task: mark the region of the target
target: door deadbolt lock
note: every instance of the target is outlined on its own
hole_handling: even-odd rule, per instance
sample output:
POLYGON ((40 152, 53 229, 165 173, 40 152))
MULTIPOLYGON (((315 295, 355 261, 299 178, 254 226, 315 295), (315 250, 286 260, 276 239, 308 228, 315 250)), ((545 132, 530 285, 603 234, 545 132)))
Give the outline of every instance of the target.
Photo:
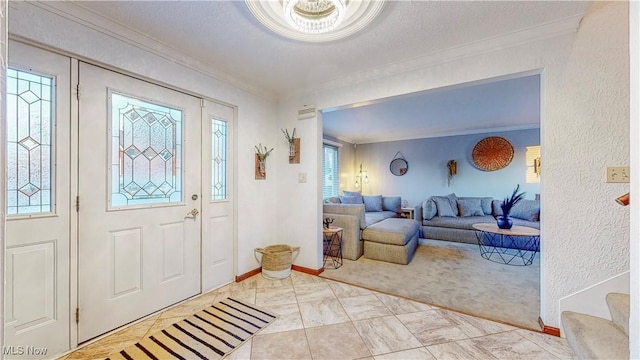
POLYGON ((195 201, 196 200, 198 199, 198 195, 197 194, 193 194, 191 197, 191 199, 195 201))

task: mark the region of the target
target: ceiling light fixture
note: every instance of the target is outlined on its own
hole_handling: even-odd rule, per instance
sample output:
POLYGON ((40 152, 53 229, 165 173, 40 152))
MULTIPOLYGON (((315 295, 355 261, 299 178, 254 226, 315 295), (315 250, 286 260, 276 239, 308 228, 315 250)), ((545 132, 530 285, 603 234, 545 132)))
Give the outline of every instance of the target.
POLYGON ((283 5, 284 17, 288 24, 296 30, 308 34, 321 34, 333 30, 344 20, 346 12, 346 5, 344 0, 284 0, 283 5))

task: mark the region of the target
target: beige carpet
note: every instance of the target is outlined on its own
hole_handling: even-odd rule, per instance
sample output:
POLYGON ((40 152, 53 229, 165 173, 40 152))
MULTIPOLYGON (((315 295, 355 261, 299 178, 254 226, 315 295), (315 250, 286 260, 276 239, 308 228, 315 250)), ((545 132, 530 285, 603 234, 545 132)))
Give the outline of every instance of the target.
POLYGON ((337 269, 326 269, 320 276, 391 294, 397 295, 484 318, 498 321, 537 331, 541 331, 537 321, 539 314, 539 252, 530 266, 513 266, 496 263, 482 258, 477 245, 433 240, 422 240, 410 265, 401 265, 367 259, 362 257, 356 261, 344 260, 343 266, 337 269))

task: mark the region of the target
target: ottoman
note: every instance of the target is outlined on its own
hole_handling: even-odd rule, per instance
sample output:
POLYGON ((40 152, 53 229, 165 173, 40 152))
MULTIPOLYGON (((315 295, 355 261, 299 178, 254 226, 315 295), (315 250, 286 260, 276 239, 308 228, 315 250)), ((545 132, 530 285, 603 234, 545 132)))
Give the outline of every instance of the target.
POLYGON ((364 252, 363 256, 366 258, 400 264, 408 264, 411 260, 415 252, 418 242, 420 224, 417 220, 401 218, 389 218, 369 226, 362 232, 362 238, 364 241, 364 252))

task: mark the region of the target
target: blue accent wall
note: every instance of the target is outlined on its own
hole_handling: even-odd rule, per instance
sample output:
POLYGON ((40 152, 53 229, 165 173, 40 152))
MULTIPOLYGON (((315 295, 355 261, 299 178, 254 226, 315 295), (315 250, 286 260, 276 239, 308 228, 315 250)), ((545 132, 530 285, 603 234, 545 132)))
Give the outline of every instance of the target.
MULTIPOLYGON (((540 129, 523 130, 409 140, 356 145, 355 160, 353 167, 354 178, 360 163, 367 170, 370 182, 362 187, 363 194, 394 196, 400 196, 408 201, 410 206, 414 206, 433 195, 445 195, 453 192, 459 196, 489 196, 499 199, 509 196, 518 183, 528 199, 534 199, 536 194, 540 193, 540 183, 526 184, 525 179, 526 170, 525 151, 527 146, 540 145, 540 129), (488 136, 499 136, 508 140, 514 146, 514 158, 508 166, 502 169, 489 172, 478 169, 472 162, 472 151, 477 142, 488 136), (389 170, 389 164, 399 151, 409 164, 408 172, 403 176, 394 176, 389 170), (447 164, 449 160, 457 160, 457 175, 452 179, 450 187, 447 183, 447 164)), ((542 175, 544 175, 544 160, 542 166, 542 175)), ((353 190, 352 183, 347 190, 353 190)))

